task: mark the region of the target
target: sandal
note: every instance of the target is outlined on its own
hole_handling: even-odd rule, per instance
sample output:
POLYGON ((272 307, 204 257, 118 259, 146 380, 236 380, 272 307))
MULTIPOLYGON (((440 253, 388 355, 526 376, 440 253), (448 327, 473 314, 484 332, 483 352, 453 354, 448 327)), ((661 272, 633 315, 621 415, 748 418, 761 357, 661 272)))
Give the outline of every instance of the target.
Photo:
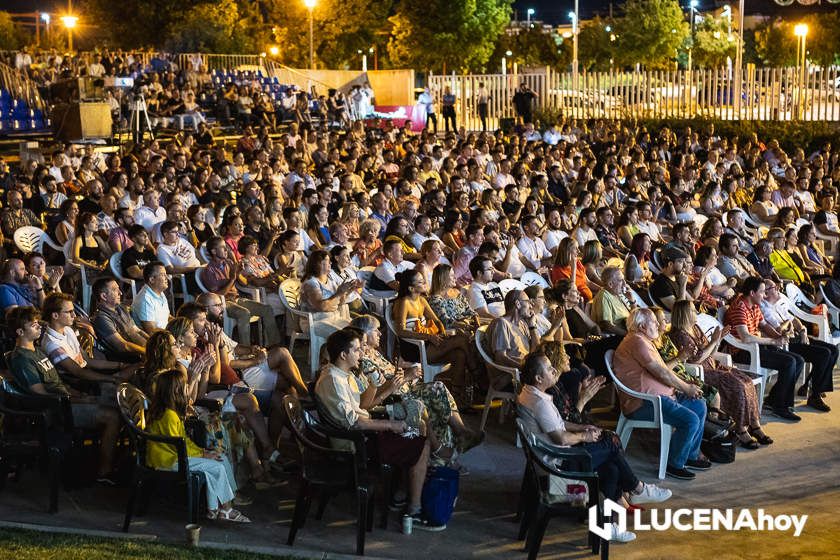
POLYGON ((764 445, 770 445, 775 441, 771 437, 767 436, 760 428, 756 429, 752 429, 748 432, 756 439, 759 444, 764 445))
POLYGON ((216 518, 218 520, 225 521, 229 521, 237 523, 249 523, 252 521, 239 511, 232 508, 227 510, 219 510, 218 515, 216 518))
POLYGON ((746 429, 744 431, 737 433, 736 436, 739 445, 747 449, 759 449, 759 441, 755 438, 750 435, 746 429))

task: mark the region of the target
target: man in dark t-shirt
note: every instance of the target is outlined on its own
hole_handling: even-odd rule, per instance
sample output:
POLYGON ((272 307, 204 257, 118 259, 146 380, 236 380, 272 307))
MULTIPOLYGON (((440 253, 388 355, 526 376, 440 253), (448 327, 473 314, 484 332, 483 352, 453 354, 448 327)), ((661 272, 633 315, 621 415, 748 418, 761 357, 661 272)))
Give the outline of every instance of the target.
POLYGON ((654 303, 667 309, 671 310, 675 302, 682 299, 692 299, 686 290, 687 280, 687 268, 690 261, 688 255, 676 247, 670 247, 662 251, 663 267, 662 272, 656 277, 650 287, 650 293, 654 303))
POLYGON ((125 250, 122 255, 120 263, 123 275, 136 281, 142 284, 143 278, 143 270, 146 265, 150 263, 158 260, 155 252, 151 245, 148 233, 142 225, 136 224, 129 228, 128 232, 129 236, 133 243, 133 246, 125 250))
POLYGON ((101 428, 101 438, 97 482, 114 485, 111 474, 115 447, 120 424, 120 418, 115 408, 102 404, 97 397, 84 396, 64 385, 51 361, 35 344, 41 338, 42 330, 40 313, 35 307, 21 306, 8 310, 6 317, 6 326, 8 335, 15 338, 15 347, 8 356, 9 368, 19 389, 31 394, 69 396, 71 400, 71 408, 74 428, 101 428))

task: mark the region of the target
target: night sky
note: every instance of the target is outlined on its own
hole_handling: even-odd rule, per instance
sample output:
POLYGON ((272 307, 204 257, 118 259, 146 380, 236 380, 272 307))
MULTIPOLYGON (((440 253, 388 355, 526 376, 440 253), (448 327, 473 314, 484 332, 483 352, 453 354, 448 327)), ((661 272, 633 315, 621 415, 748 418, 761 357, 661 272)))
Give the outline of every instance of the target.
MULTIPOLYGON (((574 8, 574 0, 516 0, 513 7, 518 13, 520 19, 525 19, 526 8, 534 8, 536 12, 535 18, 540 19, 552 24, 568 23, 568 13, 574 8)), ((824 6, 820 7, 814 6, 806 7, 795 4, 789 7, 780 7, 772 0, 746 0, 747 13, 761 13, 796 16, 809 12, 820 11, 835 11, 840 10, 840 5, 829 5, 826 1, 824 6)), ((66 5, 66 0, 0 0, 0 9, 16 12, 29 12, 37 10, 46 10, 57 7, 61 11, 66 5)), ((581 19, 587 19, 598 13, 608 16, 610 4, 616 7, 622 4, 622 0, 579 0, 581 19)), ((711 9, 725 4, 724 0, 700 0, 700 10, 711 9)), ((690 0, 679 0, 683 6, 687 6, 690 0)), ((737 4, 737 0, 731 0, 731 4, 737 4)))

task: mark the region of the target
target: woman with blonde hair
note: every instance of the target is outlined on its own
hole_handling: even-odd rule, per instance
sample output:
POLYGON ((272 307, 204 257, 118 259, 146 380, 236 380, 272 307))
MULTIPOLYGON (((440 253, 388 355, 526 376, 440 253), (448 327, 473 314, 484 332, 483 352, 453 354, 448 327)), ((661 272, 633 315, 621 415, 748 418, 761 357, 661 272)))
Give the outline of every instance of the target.
POLYGON ((735 426, 735 432, 742 446, 749 449, 756 449, 761 444, 767 445, 774 441, 762 432, 756 389, 752 379, 749 375, 739 370, 719 363, 713 356, 717 351, 722 340, 729 332, 729 327, 718 328, 708 337, 697 324, 697 313, 691 301, 681 300, 673 305, 671 320, 671 328, 667 336, 675 346, 679 347, 686 361, 703 365, 704 382, 717 389, 720 399, 720 409, 733 419, 735 426))
POLYGON ((428 285, 432 283, 433 272, 440 264, 441 257, 443 256, 443 247, 442 242, 434 239, 430 239, 423 242, 419 250, 420 258, 415 265, 415 269, 421 272, 424 276, 428 285))
POLYGON ((429 305, 447 330, 458 330, 465 332, 473 333, 478 326, 478 320, 477 316, 470 306, 469 302, 457 285, 452 267, 446 264, 439 264, 432 273, 430 293, 428 299, 429 305))
POLYGON ((381 224, 378 220, 369 218, 363 221, 359 228, 359 238, 354 245, 353 250, 354 255, 357 257, 360 268, 368 266, 376 266, 381 262, 382 256, 382 242, 379 238, 379 233, 381 229, 381 224))

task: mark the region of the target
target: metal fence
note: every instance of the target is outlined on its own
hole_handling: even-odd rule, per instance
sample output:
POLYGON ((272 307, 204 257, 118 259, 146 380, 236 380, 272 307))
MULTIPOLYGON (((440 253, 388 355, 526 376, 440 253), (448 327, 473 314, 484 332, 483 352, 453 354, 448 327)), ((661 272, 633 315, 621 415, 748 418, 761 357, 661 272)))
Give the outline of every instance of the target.
POLYGON ((19 71, 15 68, 4 63, 0 62, 0 89, 4 89, 8 91, 12 99, 17 99, 25 101, 30 110, 37 109, 44 110, 46 106, 36 85, 29 78, 25 73, 19 71))
POLYGON ((479 127, 476 95, 479 85, 483 83, 490 96, 488 110, 491 127, 498 126, 499 119, 515 116, 511 101, 517 87, 524 81, 537 95, 536 108, 549 115, 558 114, 575 118, 704 118, 776 121, 798 120, 819 121, 840 121, 840 68, 810 68, 804 72, 799 68, 758 68, 746 66, 739 89, 736 74, 731 68, 669 71, 607 72, 582 73, 576 76, 571 73, 559 73, 546 68, 538 72, 502 74, 430 76, 428 80, 439 107, 444 88, 448 86, 457 98, 456 111, 458 123, 473 131, 479 127))

